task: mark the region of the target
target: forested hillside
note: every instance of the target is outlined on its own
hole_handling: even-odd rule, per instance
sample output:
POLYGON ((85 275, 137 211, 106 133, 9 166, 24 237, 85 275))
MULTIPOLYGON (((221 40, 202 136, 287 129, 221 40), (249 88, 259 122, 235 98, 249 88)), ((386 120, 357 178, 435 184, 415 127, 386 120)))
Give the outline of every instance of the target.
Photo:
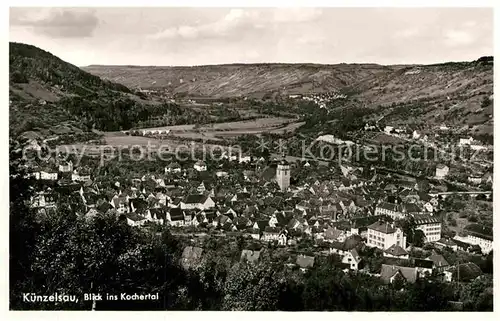
POLYGON ((75 127, 85 131, 96 129, 107 131, 111 131, 131 128, 139 121, 167 114, 171 115, 169 120, 171 124, 185 123, 193 119, 203 120, 196 111, 182 109, 175 105, 163 102, 153 101, 138 95, 124 85, 101 79, 78 68, 39 48, 29 45, 18 43, 10 43, 9 64, 9 91, 10 131, 12 135, 18 135, 25 132, 33 132, 45 136, 58 133, 63 126, 67 132, 74 131, 75 127))

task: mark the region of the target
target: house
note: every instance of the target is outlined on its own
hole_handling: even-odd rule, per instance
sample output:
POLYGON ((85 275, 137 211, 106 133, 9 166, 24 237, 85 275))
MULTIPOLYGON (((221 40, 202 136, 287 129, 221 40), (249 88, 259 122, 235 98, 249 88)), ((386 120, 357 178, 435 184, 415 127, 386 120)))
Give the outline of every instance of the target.
POLYGON ((256 240, 259 240, 260 238, 260 229, 256 228, 251 228, 253 229, 250 229, 249 233, 252 238, 256 240))
POLYGON ((470 137, 466 139, 462 138, 460 138, 458 145, 461 146, 471 145, 471 143, 475 140, 471 137, 470 137))
POLYGON ((239 158, 239 163, 249 163, 251 161, 251 157, 250 156, 246 156, 240 155, 239 158))
POLYGON ((416 140, 419 139, 420 139, 421 135, 421 133, 416 130, 414 130, 412 136, 412 138, 416 140))
POLYGON ((126 196, 121 196, 115 195, 112 199, 110 203, 117 212, 117 213, 121 214, 130 213, 129 200, 126 196))
POLYGON ((392 126, 385 126, 384 131, 385 133, 389 134, 393 131, 394 127, 392 126))
POLYGON ((176 162, 172 162, 166 166, 165 169, 165 174, 170 173, 180 173, 182 170, 180 165, 176 162))
POLYGON ((233 155, 233 154, 227 151, 223 151, 221 155, 221 159, 226 159, 230 161, 236 161, 238 160, 238 156, 237 155, 233 155))
POLYGON ((203 194, 206 190, 205 184, 202 181, 198 187, 197 186, 197 191, 199 194, 203 194))
POLYGON ((184 210, 184 225, 188 226, 191 225, 195 225, 195 223, 193 222, 196 218, 197 212, 197 210, 184 210))
POLYGON ((398 245, 395 244, 391 246, 383 252, 383 256, 388 257, 390 257, 402 259, 409 259, 409 255, 407 251, 405 249, 398 245))
POLYGON ((72 172, 73 170, 73 164, 71 160, 67 162, 61 162, 59 165, 59 172, 65 173, 68 172, 72 172))
POLYGON ((268 221, 266 220, 258 220, 254 223, 253 228, 255 229, 263 232, 265 229, 265 228, 269 226, 268 221))
POLYGON ((204 223, 205 221, 208 225, 212 225, 214 221, 217 216, 216 211, 212 209, 208 209, 210 210, 202 210, 201 213, 204 217, 204 223))
POLYGON ((203 160, 198 160, 194 165, 194 169, 199 172, 202 172, 207 170, 207 166, 206 166, 205 162, 201 161, 203 160))
POLYGON ((422 207, 419 205, 415 203, 403 203, 401 206, 401 208, 402 212, 406 215, 411 215, 411 216, 424 214, 425 213, 422 207))
POLYGON ((225 215, 232 219, 236 218, 238 216, 236 211, 229 207, 224 207, 217 211, 222 215, 225 215))
POLYGON ((280 233, 280 230, 277 228, 269 226, 265 227, 265 228, 261 239, 265 241, 277 241, 279 237, 280 233))
POLYGON ((55 172, 39 171, 41 172, 36 172, 34 173, 34 177, 38 180, 45 180, 54 181, 58 179, 58 174, 59 173, 55 172))
POLYGON ((393 244, 398 245, 402 247, 406 247, 406 238, 402 230, 398 227, 397 227, 392 223, 378 221, 374 223, 367 227, 367 245, 371 247, 376 247, 384 250, 390 248, 393 244))
POLYGON ((471 142, 470 147, 473 150, 477 151, 482 150, 486 150, 487 148, 486 146, 482 145, 483 144, 479 141, 474 140, 474 141, 471 142))
POLYGON ((426 212, 432 213, 434 210, 434 206, 431 201, 429 201, 423 204, 423 208, 424 208, 426 212))
POLYGON ((343 213, 342 206, 341 208, 340 204, 336 203, 337 204, 333 204, 323 205, 319 207, 320 216, 329 218, 336 222, 337 218, 337 217, 343 213))
POLYGON ((342 263, 344 264, 348 264, 350 269, 353 270, 358 270, 360 267, 362 260, 358 253, 356 249, 353 249, 347 252, 346 252, 342 259, 342 263))
POLYGON ((86 168, 84 168, 82 169, 76 170, 76 168, 73 172, 71 176, 72 181, 80 182, 84 182, 90 180, 91 178, 90 174, 90 170, 86 168))
POLYGON ((238 230, 244 230, 252 226, 253 225, 251 220, 246 217, 242 216, 238 217, 237 217, 233 220, 233 224, 237 227, 238 230))
POLYGON ((97 205, 96 208, 99 212, 103 213, 107 213, 108 211, 113 209, 113 206, 108 202, 104 201, 100 204, 95 204, 97 205))
POLYGON ((136 213, 126 213, 125 215, 127 222, 130 226, 141 226, 147 221, 146 218, 136 213))
MULTIPOLYGON (((153 222, 154 222, 158 223, 162 225, 165 224, 167 217, 167 208, 151 208, 147 210, 148 215, 146 216, 153 222)), ((132 201, 131 204, 133 204, 132 201)))
POLYGON ((433 244, 436 246, 442 248, 448 247, 456 251, 458 250, 458 246, 457 243, 450 239, 446 238, 442 238, 440 239, 433 244))
POLYGON ((185 224, 185 215, 184 211, 180 208, 169 208, 168 212, 167 213, 167 221, 170 226, 184 226, 185 224))
POLYGON ((329 242, 333 242, 335 241, 342 242, 345 240, 346 236, 344 232, 340 230, 335 228, 329 227, 324 233, 324 241, 329 242))
POLYGON ((432 274, 433 268, 433 262, 429 260, 416 258, 412 258, 409 260, 412 266, 414 266, 417 270, 417 276, 420 277, 426 277, 432 274))
POLYGON ((222 227, 226 224, 228 223, 232 223, 232 221, 228 216, 224 215, 219 215, 214 219, 213 224, 216 227, 222 227))
POLYGON ((278 225, 278 220, 276 214, 277 213, 273 213, 270 218, 268 223, 270 227, 276 227, 277 223, 278 225))
POLYGON ((198 209, 203 210, 213 208, 215 207, 215 203, 211 197, 206 195, 200 194, 192 194, 187 196, 184 200, 180 202, 180 208, 183 209, 198 209))
POLYGON ((489 253, 493 248, 493 231, 491 227, 480 225, 482 224, 470 224, 463 229, 467 234, 467 243, 474 245, 480 245, 481 251, 485 254, 489 253))
POLYGON ((441 238, 442 226, 442 222, 437 218, 427 215, 422 215, 418 216, 415 216, 414 219, 416 225, 416 229, 423 231, 427 242, 435 242, 440 240, 441 238))
POLYGON ((449 264, 443 256, 439 254, 435 253, 432 254, 432 255, 425 259, 428 260, 429 260, 433 262, 433 269, 438 271, 441 272, 442 272, 448 269, 450 266, 449 264))
POLYGON ((287 238, 288 240, 287 233, 284 231, 283 231, 279 233, 278 238, 278 245, 283 246, 285 246, 287 243, 287 238))
POLYGON ((381 270, 380 277, 384 283, 392 283, 398 280, 400 280, 404 282, 413 283, 417 280, 418 276, 417 269, 416 267, 407 267, 392 265, 382 264, 381 270))
POLYGON ((304 211, 310 209, 311 205, 305 200, 303 200, 301 201, 295 205, 295 208, 301 211, 304 211))
POLYGON ((483 180, 482 177, 483 176, 472 175, 468 177, 468 181, 472 184, 477 185, 481 184, 483 180))
POLYGON ((208 223, 208 221, 204 215, 202 214, 204 213, 199 213, 194 216, 191 221, 191 225, 196 227, 202 224, 208 223))
POLYGON ((400 208, 397 204, 394 204, 386 202, 381 202, 376 206, 375 211, 375 216, 384 215, 391 217, 393 219, 397 219, 404 218, 405 216, 402 212, 400 208))
POLYGON ((448 175, 449 171, 449 167, 443 164, 438 164, 436 168, 436 172, 435 177, 437 179, 443 179, 448 175))
POLYGON ((55 207, 56 205, 56 200, 55 195, 49 192, 41 192, 36 194, 36 196, 32 197, 31 202, 31 207, 34 208, 42 208, 55 207))

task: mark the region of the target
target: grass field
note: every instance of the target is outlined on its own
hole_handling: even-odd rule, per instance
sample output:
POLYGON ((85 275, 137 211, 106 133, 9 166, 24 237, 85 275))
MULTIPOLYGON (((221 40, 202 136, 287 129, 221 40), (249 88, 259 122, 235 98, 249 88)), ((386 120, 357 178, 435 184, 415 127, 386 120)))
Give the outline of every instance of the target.
POLYGON ((247 134, 258 135, 264 133, 282 133, 286 131, 293 131, 302 125, 302 122, 296 122, 295 119, 280 117, 269 117, 243 121, 222 123, 218 123, 196 126, 195 124, 141 129, 146 130, 170 129, 169 138, 162 139, 150 137, 138 136, 132 136, 119 132, 103 132, 105 143, 103 146, 81 144, 60 146, 74 152, 81 153, 84 148, 84 154, 99 155, 108 149, 110 153, 115 149, 119 149, 136 148, 139 146, 146 147, 148 151, 155 152, 160 147, 163 152, 179 149, 209 150, 211 149, 226 150, 228 144, 223 142, 241 135, 247 134), (193 140, 201 140, 210 141, 210 143, 196 142, 193 140), (219 146, 216 141, 221 141, 219 146))
MULTIPOLYGON (((197 126, 193 124, 187 125, 169 126, 149 128, 145 128, 140 130, 170 130, 169 135, 178 138, 196 140, 202 139, 214 141, 228 139, 247 134, 258 135, 264 133, 273 133, 278 134, 287 131, 293 131, 302 125, 304 122, 295 122, 295 119, 280 117, 267 117, 250 120, 222 123, 215 123, 197 126)), ((120 132, 109 132, 104 134, 107 141, 114 145, 117 139, 121 142, 130 140, 131 144, 142 144, 150 140, 156 140, 153 138, 135 136, 128 136, 120 132)))

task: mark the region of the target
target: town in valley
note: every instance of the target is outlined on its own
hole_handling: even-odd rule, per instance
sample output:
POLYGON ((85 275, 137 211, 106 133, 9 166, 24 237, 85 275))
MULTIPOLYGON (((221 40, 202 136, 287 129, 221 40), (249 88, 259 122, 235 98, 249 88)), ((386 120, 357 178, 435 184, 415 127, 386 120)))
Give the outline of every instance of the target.
POLYGON ((493 311, 493 56, 483 56, 470 61, 414 65, 342 64, 237 64, 184 67, 159 67, 90 65, 79 69, 40 47, 10 41, 10 230, 11 271, 18 265, 20 270, 11 275, 11 309, 150 310, 411 311, 493 311), (22 302, 21 292, 41 294, 64 293, 82 298, 77 302, 22 302), (136 294, 149 295, 152 300, 95 300, 85 293, 136 294))

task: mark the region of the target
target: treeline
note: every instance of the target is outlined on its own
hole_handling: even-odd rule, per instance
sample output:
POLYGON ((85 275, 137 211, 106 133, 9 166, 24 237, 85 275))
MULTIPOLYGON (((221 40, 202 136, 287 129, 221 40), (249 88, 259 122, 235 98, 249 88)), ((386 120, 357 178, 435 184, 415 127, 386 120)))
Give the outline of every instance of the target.
POLYGON ((155 125, 165 126, 166 125, 178 125, 196 122, 204 123, 209 120, 208 115, 189 108, 183 108, 175 104, 170 103, 156 104, 144 104, 125 97, 106 99, 107 98, 94 99, 88 96, 84 98, 80 97, 68 97, 61 99, 60 104, 68 111, 72 114, 78 116, 91 127, 106 131, 113 131, 130 129, 134 127, 139 127, 155 120, 155 125))

